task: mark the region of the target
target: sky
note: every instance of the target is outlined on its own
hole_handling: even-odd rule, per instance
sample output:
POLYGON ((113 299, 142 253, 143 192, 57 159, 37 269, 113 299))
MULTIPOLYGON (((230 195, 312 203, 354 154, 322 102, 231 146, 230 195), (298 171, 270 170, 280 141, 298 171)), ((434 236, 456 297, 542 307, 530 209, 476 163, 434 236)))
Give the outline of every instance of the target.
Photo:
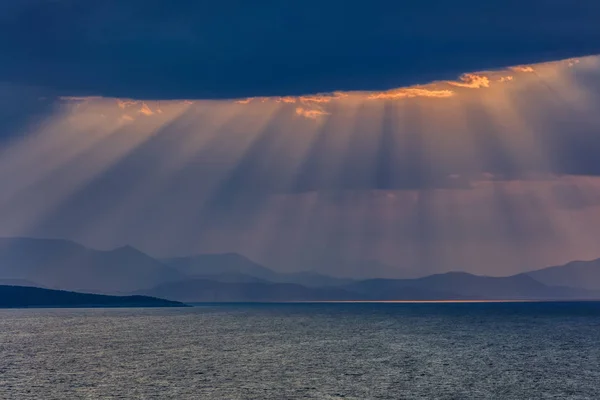
POLYGON ((600 258, 596 238, 600 233, 600 117, 596 111, 600 105, 600 3, 590 0, 470 1, 420 1, 329 2, 218 2, 10 0, 0 4, 0 164, 0 236, 65 237, 99 249, 131 244, 155 256, 236 251, 279 271, 314 270, 332 275, 360 277, 404 277, 456 270, 492 275, 505 275, 573 260, 600 258))

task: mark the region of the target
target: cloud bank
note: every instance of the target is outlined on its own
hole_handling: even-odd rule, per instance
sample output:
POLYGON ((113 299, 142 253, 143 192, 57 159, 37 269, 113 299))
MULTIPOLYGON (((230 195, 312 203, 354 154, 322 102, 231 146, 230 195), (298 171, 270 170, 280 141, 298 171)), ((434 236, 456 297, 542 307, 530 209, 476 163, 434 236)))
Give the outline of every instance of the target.
POLYGON ((300 95, 310 93, 356 90, 382 90, 454 78, 465 71, 477 71, 600 53, 599 3, 595 0, 548 0, 491 1, 469 0, 373 1, 367 6, 361 1, 348 0, 266 1, 258 3, 200 2, 192 0, 171 1, 111 0, 102 1, 54 0, 4 0, 0 6, 0 81, 53 89, 57 95, 120 97, 146 99, 205 99, 300 95))

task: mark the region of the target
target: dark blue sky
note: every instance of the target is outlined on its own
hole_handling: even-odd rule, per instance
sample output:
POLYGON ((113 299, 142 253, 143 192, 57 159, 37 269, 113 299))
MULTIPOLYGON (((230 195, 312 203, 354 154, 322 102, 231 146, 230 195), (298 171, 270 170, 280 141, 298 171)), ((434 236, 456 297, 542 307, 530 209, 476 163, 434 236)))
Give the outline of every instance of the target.
POLYGON ((356 89, 382 89, 455 77, 462 72, 600 53, 600 3, 596 0, 466 0, 372 1, 336 0, 274 1, 115 0, 93 1, 65 0, 3 0, 0 6, 0 81, 39 85, 54 89, 62 95, 96 95, 143 98, 221 98, 263 95, 285 95, 356 89))

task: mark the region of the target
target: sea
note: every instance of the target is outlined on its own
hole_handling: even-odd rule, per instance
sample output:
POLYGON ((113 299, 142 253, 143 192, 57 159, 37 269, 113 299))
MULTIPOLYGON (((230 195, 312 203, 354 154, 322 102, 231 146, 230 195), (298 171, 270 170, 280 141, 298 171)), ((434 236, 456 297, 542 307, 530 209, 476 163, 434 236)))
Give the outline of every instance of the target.
POLYGON ((308 303, 286 304, 207 304, 189 308, 129 309, 20 309, 0 310, 0 399, 32 399, 362 399, 600 399, 600 302, 545 302, 501 303, 308 303))

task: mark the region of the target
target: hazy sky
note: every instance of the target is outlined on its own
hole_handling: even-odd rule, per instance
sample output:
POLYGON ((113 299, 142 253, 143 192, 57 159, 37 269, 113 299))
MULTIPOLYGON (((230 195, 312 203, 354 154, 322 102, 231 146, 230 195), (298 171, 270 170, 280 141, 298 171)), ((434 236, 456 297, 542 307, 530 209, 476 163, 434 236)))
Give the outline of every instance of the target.
POLYGON ((238 251, 279 270, 313 269, 332 274, 358 276, 397 276, 455 270, 501 275, 577 259, 600 258, 597 242, 600 232, 600 58, 592 55, 600 53, 600 4, 595 1, 469 1, 375 2, 367 8, 363 2, 262 2, 258 5, 202 2, 91 1, 4 1, 0 6, 0 183, 0 234, 71 238, 93 247, 106 248, 129 243, 153 255, 238 251))

